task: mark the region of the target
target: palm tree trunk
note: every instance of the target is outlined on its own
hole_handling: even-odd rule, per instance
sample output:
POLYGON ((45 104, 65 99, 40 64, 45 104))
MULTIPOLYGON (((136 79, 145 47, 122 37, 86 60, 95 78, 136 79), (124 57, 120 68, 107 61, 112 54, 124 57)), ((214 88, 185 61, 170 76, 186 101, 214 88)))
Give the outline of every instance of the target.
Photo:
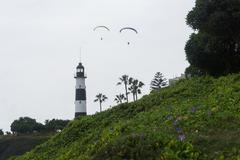
POLYGON ((135 103, 135 94, 133 92, 133 100, 135 103))
POLYGON ((100 112, 102 112, 102 103, 100 101, 100 112))
POLYGON ((138 93, 136 93, 136 100, 138 100, 138 93))
POLYGON ((127 87, 127 83, 125 83, 125 89, 127 104, 128 102, 128 98, 127 87))

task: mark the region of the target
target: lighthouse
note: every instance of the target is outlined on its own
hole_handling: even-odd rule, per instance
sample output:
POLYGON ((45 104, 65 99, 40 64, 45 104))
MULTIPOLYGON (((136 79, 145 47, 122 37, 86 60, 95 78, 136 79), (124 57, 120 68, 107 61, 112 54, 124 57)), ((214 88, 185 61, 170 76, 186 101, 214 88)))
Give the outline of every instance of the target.
POLYGON ((75 102, 75 118, 76 118, 80 116, 85 116, 87 114, 86 103, 86 89, 85 80, 87 77, 85 75, 85 71, 84 67, 81 62, 80 62, 76 69, 76 74, 74 78, 76 79, 76 83, 75 102))

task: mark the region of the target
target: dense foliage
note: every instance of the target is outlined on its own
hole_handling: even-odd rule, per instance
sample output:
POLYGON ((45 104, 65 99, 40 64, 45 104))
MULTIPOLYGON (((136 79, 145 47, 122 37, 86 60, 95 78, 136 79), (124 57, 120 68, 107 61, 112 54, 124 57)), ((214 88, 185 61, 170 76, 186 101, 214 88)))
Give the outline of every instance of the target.
POLYGON ((187 43, 185 48, 188 60, 191 65, 198 68, 203 72, 214 76, 225 75, 229 73, 236 73, 240 72, 240 11, 240 0, 196 0, 196 6, 189 13, 187 17, 187 24, 198 32, 191 35, 190 39, 187 43))
POLYGON ((48 140, 52 135, 43 134, 41 135, 34 135, 16 136, 9 135, 1 136, 0 139, 0 160, 5 160, 9 158, 9 157, 22 155, 23 154, 31 150, 38 145, 48 140))
POLYGON ((11 125, 11 130, 13 133, 20 134, 33 133, 35 131, 40 131, 44 129, 44 128, 43 124, 36 122, 36 120, 28 117, 20 117, 19 119, 14 121, 11 125))
POLYGON ((198 159, 236 159, 240 159, 240 75, 231 75, 217 79, 209 77, 197 78, 183 80, 171 86, 162 89, 158 91, 153 91, 149 96, 145 96, 141 99, 133 103, 125 103, 103 112, 91 116, 81 117, 69 123, 63 131, 25 155, 15 159, 18 160, 81 160, 86 160, 91 159, 95 160, 126 159, 150 160, 155 159, 163 160, 198 159))
POLYGON ((69 120, 61 120, 57 119, 53 119, 51 120, 47 120, 45 121, 44 130, 48 131, 49 132, 56 132, 56 131, 64 129, 64 127, 66 127, 69 122, 69 120))
POLYGON ((38 122, 34 119, 27 117, 20 117, 19 119, 14 121, 11 125, 11 131, 15 134, 30 134, 36 132, 55 132, 58 130, 62 130, 69 122, 69 120, 57 120, 59 119, 47 120, 45 121, 45 125, 42 124, 38 122))
POLYGON ((185 71, 185 75, 187 78, 196 77, 202 76, 206 75, 206 73, 202 71, 198 68, 192 65, 188 67, 187 67, 185 71))

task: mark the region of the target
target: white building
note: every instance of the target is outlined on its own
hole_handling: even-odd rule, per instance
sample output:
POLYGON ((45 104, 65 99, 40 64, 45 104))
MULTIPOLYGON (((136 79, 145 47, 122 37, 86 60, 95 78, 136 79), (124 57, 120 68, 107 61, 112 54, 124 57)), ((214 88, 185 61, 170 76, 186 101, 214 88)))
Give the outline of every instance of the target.
POLYGON ((172 79, 169 79, 169 84, 170 86, 177 82, 178 81, 182 79, 185 79, 186 78, 185 74, 181 74, 181 76, 180 77, 176 77, 172 79))

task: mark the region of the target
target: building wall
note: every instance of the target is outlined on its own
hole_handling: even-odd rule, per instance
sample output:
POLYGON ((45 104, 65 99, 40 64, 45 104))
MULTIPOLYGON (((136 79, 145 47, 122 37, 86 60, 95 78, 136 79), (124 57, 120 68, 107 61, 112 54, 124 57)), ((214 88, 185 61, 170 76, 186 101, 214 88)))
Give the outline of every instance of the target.
POLYGON ((75 112, 78 113, 86 113, 87 112, 86 105, 86 101, 75 101, 75 112))
POLYGON ((86 88, 85 83, 85 79, 83 78, 76 78, 76 88, 86 88))
POLYGON ((185 74, 181 74, 181 76, 180 77, 176 77, 172 79, 169 79, 169 84, 170 86, 177 82, 178 81, 182 79, 185 79, 186 78, 185 74))

